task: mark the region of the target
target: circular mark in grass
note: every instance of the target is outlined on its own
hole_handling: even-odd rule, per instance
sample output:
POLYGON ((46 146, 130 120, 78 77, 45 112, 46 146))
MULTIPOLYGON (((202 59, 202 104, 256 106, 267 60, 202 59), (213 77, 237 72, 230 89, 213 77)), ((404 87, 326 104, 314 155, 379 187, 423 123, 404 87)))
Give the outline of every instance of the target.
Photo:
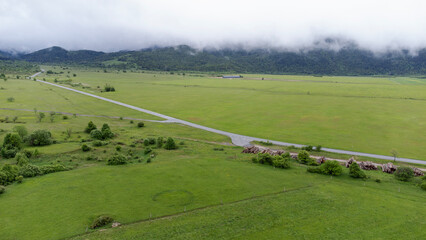
POLYGON ((194 198, 193 194, 191 192, 184 190, 165 190, 167 191, 163 191, 156 194, 152 197, 153 201, 172 207, 175 206, 186 206, 192 203, 194 198))

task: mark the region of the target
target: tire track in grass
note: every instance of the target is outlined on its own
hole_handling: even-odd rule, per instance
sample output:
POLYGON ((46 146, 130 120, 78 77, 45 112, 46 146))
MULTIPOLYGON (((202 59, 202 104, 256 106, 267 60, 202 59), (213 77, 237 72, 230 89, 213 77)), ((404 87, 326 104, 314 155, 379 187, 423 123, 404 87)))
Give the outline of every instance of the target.
MULTIPOLYGON (((267 197, 279 195, 293 192, 300 191, 311 188, 320 183, 316 184, 311 184, 304 186, 296 188, 286 189, 283 186, 283 191, 275 192, 259 195, 255 195, 251 197, 246 198, 228 202, 222 203, 213 204, 201 207, 188 210, 185 210, 182 212, 155 217, 153 217, 136 221, 126 223, 119 226, 127 226, 140 223, 148 222, 152 222, 161 220, 174 218, 195 212, 205 210, 222 206, 226 206, 233 205, 238 203, 250 201, 267 197)), ((80 234, 75 235, 62 239, 70 239, 81 236, 89 235, 98 231, 104 231, 108 229, 113 229, 111 228, 103 228, 103 229, 87 232, 80 234)), ((330 181, 326 181, 321 183, 322 184, 329 182, 330 181)))

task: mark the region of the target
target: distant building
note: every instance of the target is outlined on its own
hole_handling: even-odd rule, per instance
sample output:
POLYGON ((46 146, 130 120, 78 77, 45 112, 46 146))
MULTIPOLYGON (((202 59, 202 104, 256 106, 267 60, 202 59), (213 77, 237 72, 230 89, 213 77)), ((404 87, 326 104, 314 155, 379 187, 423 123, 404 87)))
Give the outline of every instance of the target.
POLYGON ((240 75, 223 75, 222 78, 242 78, 242 76, 240 75))

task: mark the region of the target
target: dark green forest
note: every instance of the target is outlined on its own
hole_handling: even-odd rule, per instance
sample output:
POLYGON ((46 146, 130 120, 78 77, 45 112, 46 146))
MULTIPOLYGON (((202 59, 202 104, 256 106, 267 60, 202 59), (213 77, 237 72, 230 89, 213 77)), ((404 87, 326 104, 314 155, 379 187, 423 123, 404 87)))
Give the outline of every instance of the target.
POLYGON ((203 50, 197 50, 185 45, 174 47, 152 48, 136 51, 124 51, 109 53, 99 52, 87 50, 69 51, 59 47, 53 47, 26 54, 15 56, 0 55, 1 59, 13 59, 36 63, 51 64, 68 64, 107 68, 126 69, 135 69, 169 71, 192 71, 215 72, 254 73, 327 75, 421 75, 426 74, 426 49, 421 50, 415 55, 410 54, 406 51, 397 51, 378 54, 352 46, 344 47, 338 51, 322 49, 307 50, 298 52, 258 49, 248 50, 239 49, 203 50))

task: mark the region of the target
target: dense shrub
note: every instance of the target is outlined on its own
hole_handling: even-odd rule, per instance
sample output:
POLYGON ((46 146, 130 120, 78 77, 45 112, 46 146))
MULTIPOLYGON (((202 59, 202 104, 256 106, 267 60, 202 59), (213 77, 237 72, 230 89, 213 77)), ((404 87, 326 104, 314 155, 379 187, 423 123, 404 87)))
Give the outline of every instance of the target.
POLYGON ((114 136, 114 135, 111 130, 108 124, 104 123, 101 130, 103 139, 107 139, 115 137, 114 136))
POLYGON ((354 162, 350 165, 349 170, 349 175, 354 178, 366 178, 366 175, 364 171, 362 171, 358 164, 355 162, 354 162))
POLYGON ((154 138, 148 138, 149 144, 152 145, 156 144, 156 139, 154 138))
POLYGON ((263 164, 267 164, 272 165, 273 163, 274 157, 267 153, 261 153, 259 154, 258 155, 258 163, 263 164))
POLYGON ((303 150, 299 152, 298 157, 298 161, 303 164, 310 165, 314 165, 312 166, 318 165, 315 159, 311 158, 309 154, 306 150, 303 150))
POLYGON ((92 229, 94 229, 102 227, 107 225, 113 222, 114 221, 113 218, 112 218, 108 216, 101 216, 95 219, 90 227, 92 229))
POLYGON ((321 170, 321 171, 323 174, 336 176, 341 175, 342 171, 342 166, 336 161, 326 161, 325 163, 320 166, 321 170))
POLYGON ((158 137, 156 142, 157 146, 157 148, 162 148, 164 141, 163 137, 158 137))
POLYGON ((15 133, 8 133, 4 138, 2 146, 0 153, 2 157, 7 158, 11 158, 15 157, 16 153, 22 148, 22 141, 21 136, 15 133))
POLYGON ((116 154, 114 155, 110 158, 108 159, 107 164, 110 165, 122 165, 127 163, 127 160, 125 156, 121 154, 116 154))
POLYGON ((16 177, 15 180, 16 182, 21 183, 23 182, 24 177, 21 175, 20 175, 16 177))
POLYGON ((412 178, 414 177, 414 172, 412 168, 408 167, 398 167, 394 174, 395 178, 401 181, 408 181, 412 178))
POLYGON ((303 150, 298 153, 298 158, 297 158, 299 162, 304 163, 306 163, 310 157, 309 153, 307 151, 303 150))
POLYGON ((152 152, 152 149, 148 147, 144 149, 144 154, 148 154, 148 153, 152 152))
POLYGON ((146 146, 149 146, 149 140, 148 139, 144 139, 143 143, 145 147, 146 146))
POLYGON ((142 122, 138 122, 137 127, 140 128, 144 127, 144 123, 142 122))
POLYGON ((0 194, 3 194, 6 190, 6 188, 4 186, 0 185, 0 194))
POLYGON ((19 166, 23 166, 28 164, 29 163, 29 159, 27 157, 24 153, 17 153, 15 157, 16 164, 19 166))
POLYGON ((421 188, 426 191, 426 181, 423 181, 420 185, 421 188))
POLYGON ((322 146, 321 145, 317 145, 315 149, 315 151, 320 152, 322 148, 322 146))
POLYGON ((46 130, 37 130, 28 136, 27 140, 30 146, 43 146, 52 144, 53 142, 52 136, 50 132, 46 130))
POLYGON ((69 169, 64 166, 60 164, 55 164, 53 165, 49 165, 41 166, 40 169, 41 174, 47 174, 57 172, 63 171, 67 171, 69 169))
POLYGON ((91 131, 90 134, 91 138, 93 138, 99 140, 103 140, 103 135, 101 131, 96 129, 95 129, 91 131))
POLYGON ((20 149, 14 148, 9 149, 5 147, 2 147, 0 151, 0 155, 4 158, 11 158, 15 157, 15 156, 19 150, 20 149))
POLYGON ((21 152, 26 155, 27 158, 31 158, 33 156, 33 152, 32 152, 28 150, 22 150, 21 152))
POLYGON ((173 138, 169 137, 168 138, 166 142, 164 147, 166 150, 170 150, 177 149, 177 147, 173 138))
POLYGON ((305 146, 300 149, 307 151, 312 151, 313 150, 313 146, 309 145, 307 146, 305 146))
POLYGON ((100 141, 101 140, 96 140, 92 142, 92 145, 96 147, 104 146, 108 144, 108 142, 100 141))
POLYGON ((121 146, 116 146, 115 150, 116 148, 116 151, 121 151, 121 146))
POLYGON ((81 147, 82 151, 85 152, 89 151, 92 149, 90 147, 85 144, 84 143, 81 147))
POLYGON ((8 181, 7 180, 7 175, 2 171, 0 171, 0 185, 7 185, 8 181))
POLYGON ((115 88, 112 86, 108 84, 107 83, 104 87, 104 91, 107 92, 115 92, 115 88))
POLYGON ((91 120, 88 124, 89 125, 85 128, 85 132, 87 133, 90 133, 94 130, 98 128, 96 126, 91 120))
POLYGON ((286 169, 290 168, 290 160, 288 158, 284 158, 280 156, 276 156, 274 160, 273 161, 273 166, 277 168, 281 168, 286 169))
POLYGON ((2 171, 6 176, 6 182, 11 183, 13 182, 18 175, 19 174, 19 170, 18 166, 14 165, 6 164, 2 167, 2 171))
POLYGON ((40 175, 42 175, 42 173, 39 167, 35 165, 27 164, 19 169, 19 175, 21 175, 25 177, 34 177, 40 175))

